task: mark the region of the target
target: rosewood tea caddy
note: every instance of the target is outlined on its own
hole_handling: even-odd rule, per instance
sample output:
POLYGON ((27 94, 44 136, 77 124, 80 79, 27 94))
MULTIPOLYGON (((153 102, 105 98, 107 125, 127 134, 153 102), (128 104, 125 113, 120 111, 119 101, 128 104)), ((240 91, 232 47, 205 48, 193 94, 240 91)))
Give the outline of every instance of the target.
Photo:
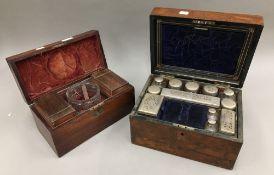
MULTIPOLYGON (((7 61, 27 104, 28 104, 33 115, 38 129, 59 157, 65 154, 83 142, 112 124, 128 114, 134 105, 134 90, 133 86, 112 71, 108 69, 101 43, 98 31, 91 31, 62 40, 58 42, 7 58, 7 61), (77 83, 81 85, 82 81, 88 83, 83 87, 87 93, 83 90, 85 98, 89 98, 89 88, 98 87, 97 94, 96 103, 90 107, 90 105, 80 108, 71 103, 72 99, 66 97, 67 89, 71 87, 76 89, 77 83)), ((71 89, 67 94, 70 95, 75 89, 71 89)))

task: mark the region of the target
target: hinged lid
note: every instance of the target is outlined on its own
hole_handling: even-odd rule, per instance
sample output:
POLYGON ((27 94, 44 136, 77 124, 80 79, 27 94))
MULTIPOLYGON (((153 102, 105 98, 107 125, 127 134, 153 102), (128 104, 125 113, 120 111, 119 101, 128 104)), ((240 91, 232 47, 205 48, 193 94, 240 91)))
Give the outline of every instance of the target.
POLYGON ((263 26, 263 19, 261 16, 225 13, 189 10, 162 8, 154 8, 151 14, 150 19, 151 51, 151 68, 152 72, 157 74, 162 73, 171 74, 179 77, 200 79, 201 80, 212 81, 230 84, 235 87, 242 87, 257 45, 263 26))
POLYGON ((92 73, 92 72, 107 68, 107 66, 98 31, 90 31, 85 33, 71 37, 65 39, 46 46, 41 47, 7 58, 7 61, 11 69, 19 87, 25 98, 25 100, 29 105, 35 99, 48 92, 50 92, 67 85, 82 78, 86 77, 92 73))

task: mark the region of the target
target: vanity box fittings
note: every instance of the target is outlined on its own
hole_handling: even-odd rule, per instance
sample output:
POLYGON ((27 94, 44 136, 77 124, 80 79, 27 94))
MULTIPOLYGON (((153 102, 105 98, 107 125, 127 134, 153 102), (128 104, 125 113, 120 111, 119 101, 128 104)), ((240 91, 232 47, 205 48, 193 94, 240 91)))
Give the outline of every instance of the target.
POLYGON ((113 72, 108 69, 105 57, 103 51, 98 31, 90 31, 54 43, 20 54, 7 58, 8 63, 27 104, 28 104, 33 115, 38 129, 59 157, 65 154, 83 142, 112 124, 128 114, 134 105, 134 90, 133 86, 113 72))
POLYGON ((242 87, 263 28, 263 20, 262 16, 188 10, 163 8, 153 8, 150 18, 151 73, 130 115, 131 139, 132 143, 205 163, 229 169, 233 168, 243 143, 243 124, 242 87), (163 81, 168 86, 163 86, 163 81))

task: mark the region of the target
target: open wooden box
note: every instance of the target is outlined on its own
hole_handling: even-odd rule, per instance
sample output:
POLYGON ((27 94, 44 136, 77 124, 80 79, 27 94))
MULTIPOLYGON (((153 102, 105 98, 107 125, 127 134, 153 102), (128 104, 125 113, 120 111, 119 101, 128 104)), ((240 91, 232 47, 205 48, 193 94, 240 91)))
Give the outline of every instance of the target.
POLYGON ((229 169, 232 169, 236 160, 243 143, 243 130, 242 87, 246 76, 263 27, 263 20, 262 16, 225 13, 190 10, 163 8, 154 8, 150 17, 151 64, 151 74, 148 79, 130 116, 131 136, 132 143, 187 158, 221 167, 229 169), (236 134, 232 136, 216 132, 210 132, 206 130, 188 126, 164 120, 158 115, 154 117, 140 113, 138 109, 148 88, 152 83, 155 76, 160 76, 166 79, 178 78, 182 80, 182 82, 193 81, 199 82, 201 86, 208 84, 214 84, 219 88, 219 92, 228 87, 234 90, 236 97, 237 106, 235 111, 236 115, 236 134))
POLYGON ((59 157, 68 152, 86 140, 128 114, 134 105, 134 88, 126 81, 107 68, 107 65, 103 51, 98 31, 91 31, 65 39, 61 41, 20 54, 7 58, 7 61, 21 91, 34 116, 38 129, 59 157), (68 102, 65 94, 68 87, 82 81, 94 82, 100 86, 101 100, 98 104, 86 110, 76 111, 68 102))

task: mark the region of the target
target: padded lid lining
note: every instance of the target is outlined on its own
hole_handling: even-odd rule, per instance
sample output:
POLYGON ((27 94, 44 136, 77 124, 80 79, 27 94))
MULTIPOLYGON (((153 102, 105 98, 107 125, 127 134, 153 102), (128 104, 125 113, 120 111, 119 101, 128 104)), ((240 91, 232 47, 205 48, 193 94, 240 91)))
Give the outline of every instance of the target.
POLYGON ((151 67, 152 74, 169 74, 178 77, 228 84, 234 87, 241 88, 244 82, 258 42, 263 28, 263 18, 255 15, 244 15, 228 13, 209 12, 190 10, 183 10, 184 14, 179 12, 183 11, 178 9, 155 8, 150 17, 151 67))
POLYGON ((107 67, 102 49, 98 32, 92 32, 92 34, 87 32, 87 35, 79 39, 77 36, 69 42, 63 41, 60 47, 56 42, 56 47, 51 45, 53 49, 47 50, 47 46, 41 48, 45 48, 39 53, 37 53, 23 59, 19 59, 15 61, 14 66, 16 70, 17 78, 22 89, 27 100, 27 102, 32 101, 36 98, 45 93, 56 89, 64 86, 88 75, 92 72, 102 69, 107 67))

